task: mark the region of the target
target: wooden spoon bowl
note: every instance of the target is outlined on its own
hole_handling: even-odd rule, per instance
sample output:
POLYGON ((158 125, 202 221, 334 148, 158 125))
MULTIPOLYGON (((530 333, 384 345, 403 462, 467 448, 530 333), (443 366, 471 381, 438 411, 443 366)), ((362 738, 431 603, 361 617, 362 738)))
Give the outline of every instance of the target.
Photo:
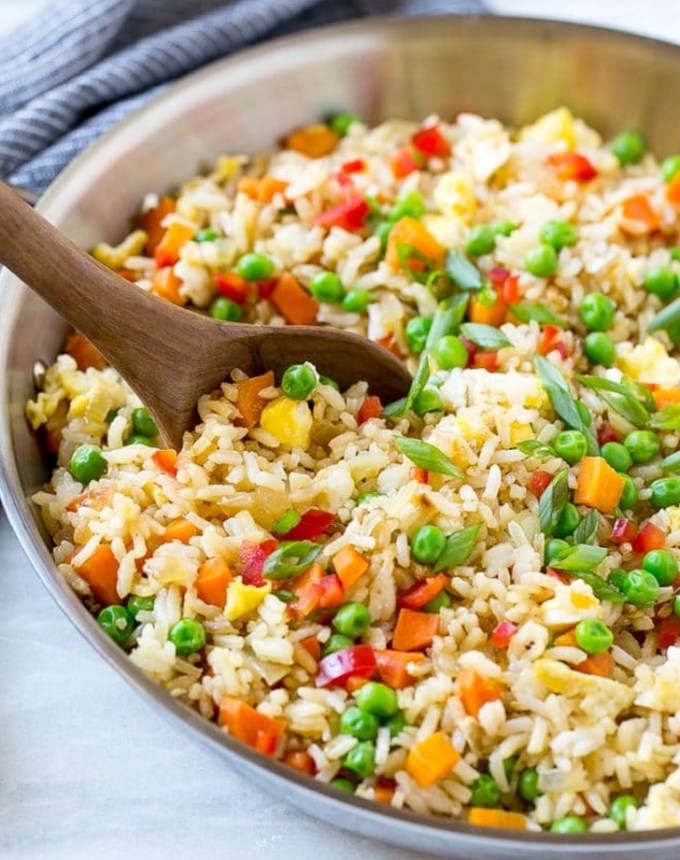
POLYGON ((236 367, 251 375, 272 369, 278 377, 292 364, 309 361, 343 388, 363 379, 386 403, 406 394, 412 380, 405 367, 388 351, 363 337, 328 327, 297 326, 277 327, 221 322, 202 314, 182 309, 130 284, 80 249, 23 201, 5 184, 0 182, 0 261, 56 310, 71 325, 87 337, 136 392, 151 413, 166 444, 180 448, 183 434, 195 425, 197 400, 201 395, 216 389, 236 367))

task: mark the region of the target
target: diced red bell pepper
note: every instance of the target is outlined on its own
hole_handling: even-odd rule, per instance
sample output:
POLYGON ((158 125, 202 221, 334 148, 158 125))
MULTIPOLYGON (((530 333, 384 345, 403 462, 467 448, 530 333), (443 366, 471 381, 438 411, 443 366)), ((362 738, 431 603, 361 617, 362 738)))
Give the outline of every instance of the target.
POLYGON ((215 274, 215 283, 220 293, 239 304, 244 304, 247 300, 250 286, 246 280, 236 273, 215 274))
POLYGON ((346 174, 348 174, 365 171, 366 167, 366 163, 363 159, 359 158, 344 163, 341 167, 341 171, 346 174))
POLYGON ((516 625, 508 621, 502 621, 494 629, 491 634, 490 640, 493 647, 500 648, 507 648, 512 637, 518 628, 516 625))
POLYGON ((546 570, 546 574, 550 577, 559 580, 562 584, 567 584, 569 580, 568 576, 555 569, 548 567, 546 570))
POLYGON ((336 226, 350 232, 361 230, 364 226, 365 220, 370 212, 370 208, 364 197, 357 197, 344 203, 329 208, 315 217, 311 223, 315 226, 319 226, 329 229, 336 226))
POLYGON ((617 518, 614 522, 610 536, 611 542, 618 544, 631 543, 637 533, 637 526, 633 521, 626 518, 617 518))
POLYGON ((437 125, 433 125, 421 129, 414 133, 412 137, 413 146, 427 157, 434 157, 445 158, 449 156, 451 152, 451 147, 449 143, 443 135, 437 125))
POLYGON ((467 367, 472 367, 474 363, 474 357, 477 351, 477 346, 463 335, 458 335, 459 339, 465 347, 468 353, 468 358, 467 367))
POLYGON ((597 171, 586 157, 580 154, 572 152, 565 152, 563 153, 556 153, 549 156, 548 161, 558 178, 563 181, 574 180, 582 182, 588 181, 594 178, 598 175, 597 171))
POLYGON ((509 270, 503 267, 493 267, 487 274, 488 279, 494 287, 501 287, 505 281, 511 274, 509 270))
POLYGON ((414 172, 424 167, 424 160, 420 154, 407 145, 397 151, 390 159, 390 163, 394 178, 401 179, 405 178, 414 172))
POLYGON ((480 351, 475 352, 473 360, 473 367, 486 370, 489 372, 493 372, 497 370, 498 366, 498 359, 496 351, 480 351))
POLYGON ((376 396, 369 396, 364 399, 358 411, 358 422, 360 425, 373 418, 379 418, 382 412, 383 408, 380 398, 376 396))
POLYGON ((658 626, 658 646, 659 650, 665 650, 669 647, 675 645, 680 637, 680 618, 675 617, 671 617, 662 620, 658 626))
POLYGON ((637 554, 643 555, 652 550, 664 548, 666 536, 664 532, 650 522, 646 522, 640 529, 638 533, 632 541, 632 549, 637 554))
POLYGON ((502 301, 508 304, 515 304, 519 301, 521 294, 518 275, 509 275, 503 282, 500 289, 502 301))
POLYGON ((257 287, 259 298, 264 299, 269 299, 274 291, 276 287, 278 280, 277 278, 269 278, 257 282, 257 287))
POLYGON ((599 429, 597 435, 599 445, 602 446, 610 442, 619 442, 619 436, 612 426, 609 422, 604 422, 599 429))
POLYGON ((427 484, 429 479, 428 471, 422 468, 423 467, 412 466, 409 471, 409 479, 414 480, 422 484, 427 484))
POLYGON ((282 536, 283 539, 296 541, 301 540, 314 540, 324 534, 336 518, 335 514, 318 509, 311 509, 302 514, 299 523, 282 536))
POLYGON ((565 344, 562 339, 562 333, 561 329, 553 325, 548 324, 544 326, 538 346, 538 353, 544 356, 555 350, 559 352, 562 358, 566 359, 568 352, 565 344))
POLYGON ((397 598, 397 605, 399 608, 420 609, 436 596, 444 589, 448 582, 448 578, 443 572, 435 576, 419 581, 410 587, 397 598))
POLYGON ((533 493, 539 499, 553 479, 554 475, 542 470, 538 470, 531 474, 529 481, 529 488, 533 493))
POLYGON ((241 572, 243 584, 252 585, 259 587, 265 584, 263 574, 263 570, 266 559, 278 548, 278 540, 271 539, 260 544, 245 540, 242 544, 239 551, 239 560, 243 566, 241 572))
POLYGON ((317 687, 325 687, 333 685, 343 686, 350 677, 357 676, 363 678, 370 678, 376 670, 377 665, 374 651, 371 646, 363 644, 354 646, 329 654, 320 661, 318 668, 318 672, 315 683, 317 687))

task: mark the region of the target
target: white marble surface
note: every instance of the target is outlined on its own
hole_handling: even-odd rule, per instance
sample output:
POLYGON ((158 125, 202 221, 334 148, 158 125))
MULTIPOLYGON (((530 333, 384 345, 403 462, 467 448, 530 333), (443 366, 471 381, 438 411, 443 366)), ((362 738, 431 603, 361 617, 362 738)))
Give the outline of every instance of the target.
MULTIPOLYGON (((0 857, 4 860, 130 860, 193 856, 200 845, 200 856, 279 860, 320 856, 327 860, 346 860, 367 855, 373 860, 417 860, 418 856, 361 839, 313 820, 282 803, 269 798, 234 776, 214 754, 188 739, 140 700, 79 636, 49 598, 25 560, 4 518, 0 513, 0 575, 3 585, 0 606, 0 857)), ((680 41, 680 0, 492 0, 491 7, 506 13, 552 16, 612 25, 680 41)), ((0 0, 0 34, 45 4, 43 0, 0 0)))

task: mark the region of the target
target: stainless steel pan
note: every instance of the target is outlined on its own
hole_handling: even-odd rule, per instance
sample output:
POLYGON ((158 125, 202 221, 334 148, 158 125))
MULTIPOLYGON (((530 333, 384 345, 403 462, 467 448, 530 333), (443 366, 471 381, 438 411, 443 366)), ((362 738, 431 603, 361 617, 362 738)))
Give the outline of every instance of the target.
MULTIPOLYGON (((371 121, 398 116, 417 119, 436 111, 446 117, 467 109, 520 125, 563 103, 608 135, 622 128, 640 128, 661 156, 679 148, 680 47, 601 29, 540 21, 474 17, 361 22, 278 41, 215 64, 183 80, 99 141, 58 178, 39 204, 39 210, 86 249, 102 239, 117 241, 125 235, 129 217, 146 191, 170 189, 222 153, 262 150, 291 128, 339 108, 352 110, 371 121)), ((0 317, 0 445, 2 502, 22 545, 47 589, 82 634, 157 710, 215 749, 229 765, 265 789, 332 823, 398 845, 451 857, 490 858, 638 857, 642 849, 657 860, 675 857, 680 847, 680 828, 636 835, 567 837, 475 829, 464 823, 403 813, 334 792, 250 751, 180 704, 143 676, 103 632, 54 570, 46 534, 26 499, 47 477, 46 465, 22 415, 25 401, 33 392, 32 369, 35 359, 52 360, 61 346, 65 326, 52 311, 7 272, 1 276, 2 310, 0 317)))

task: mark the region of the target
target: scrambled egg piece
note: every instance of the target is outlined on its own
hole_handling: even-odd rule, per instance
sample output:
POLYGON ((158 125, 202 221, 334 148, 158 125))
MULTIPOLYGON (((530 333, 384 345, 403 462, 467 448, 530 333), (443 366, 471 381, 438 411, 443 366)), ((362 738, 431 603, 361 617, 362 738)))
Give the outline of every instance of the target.
POLYGON ((244 584, 241 577, 237 577, 228 584, 226 603, 224 612, 227 620, 234 621, 254 611, 271 591, 271 583, 260 587, 244 584))
POLYGON ((652 383, 665 387, 676 387, 680 382, 680 362, 668 355, 662 343, 652 337, 647 337, 643 342, 633 347, 628 344, 623 345, 623 349, 616 359, 616 365, 620 370, 639 382, 646 383, 652 383))
POLYGON ((500 405, 519 406, 527 408, 540 408, 547 404, 547 398, 536 375, 511 371, 504 373, 491 373, 483 369, 454 369, 440 389, 440 394, 446 406, 454 412, 466 406, 477 405, 484 406, 496 404, 500 405))
POLYGON ((530 425, 517 422, 512 422, 510 426, 510 440, 512 445, 515 446, 521 442, 535 439, 535 435, 530 425))
POLYGON ((580 699, 579 709, 595 718, 600 719, 607 716, 613 719, 620 713, 631 706, 635 697, 634 691, 625 685, 611 679, 580 673, 557 661, 548 659, 538 659, 533 666, 534 677, 543 684, 552 692, 580 699))
POLYGON ((635 690, 637 694, 635 701, 636 705, 657 711, 674 713, 680 709, 680 647, 670 647, 667 652, 666 661, 660 666, 653 669, 643 664, 637 667, 635 690))
POLYGON ((438 209, 446 216, 459 219, 467 222, 471 221, 477 209, 477 201, 473 187, 468 177, 461 173, 453 171, 442 175, 434 191, 434 201, 438 209))
POLYGON ((94 257, 109 268, 115 270, 122 268, 128 257, 135 256, 141 254, 147 244, 148 236, 146 232, 142 230, 137 230, 132 233, 122 242, 116 246, 112 246, 106 243, 101 243, 95 247, 92 253, 94 257))
POLYGON ((567 587, 559 587, 554 597, 541 604, 540 611, 543 623, 550 629, 559 629, 572 626, 586 618, 599 618, 602 614, 601 604, 593 594, 591 587, 580 579, 573 579, 567 587))
POLYGON ((573 149, 576 144, 574 117, 570 110, 565 107, 561 107, 546 114, 531 125, 526 126, 521 129, 518 135, 519 140, 527 140, 544 144, 551 144, 565 141, 569 149, 573 149))
POLYGON ((283 444, 293 447, 299 447, 306 450, 309 446, 313 420, 312 414, 305 401, 298 401, 282 396, 267 405, 262 412, 260 419, 260 426, 275 437, 283 444))

